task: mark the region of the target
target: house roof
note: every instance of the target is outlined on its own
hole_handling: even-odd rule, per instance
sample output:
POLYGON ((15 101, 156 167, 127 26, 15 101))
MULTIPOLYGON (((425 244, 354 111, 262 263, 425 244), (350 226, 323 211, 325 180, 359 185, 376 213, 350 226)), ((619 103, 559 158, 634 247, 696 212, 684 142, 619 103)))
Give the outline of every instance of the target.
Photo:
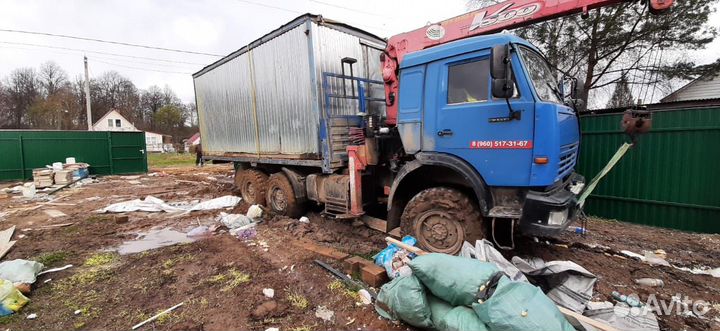
POLYGON ((133 123, 132 123, 119 112, 117 110, 113 109, 112 109, 107 112, 97 121, 93 123, 93 127, 105 120, 107 116, 114 112, 126 122, 130 124, 136 131, 137 129, 133 123))
POLYGON ((192 142, 200 138, 200 134, 199 132, 194 134, 189 138, 188 137, 187 141, 192 142))
POLYGON ((703 100, 707 100, 720 98, 720 74, 713 75, 703 75, 695 79, 673 92, 661 99, 660 102, 673 102, 682 101, 703 100))

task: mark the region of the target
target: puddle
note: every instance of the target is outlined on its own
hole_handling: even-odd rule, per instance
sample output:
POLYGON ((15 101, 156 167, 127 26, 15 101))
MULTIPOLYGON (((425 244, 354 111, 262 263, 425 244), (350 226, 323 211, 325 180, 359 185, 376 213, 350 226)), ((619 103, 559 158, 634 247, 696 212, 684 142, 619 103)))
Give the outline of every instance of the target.
POLYGON ((195 241, 194 239, 188 237, 185 233, 173 230, 168 228, 157 230, 151 230, 145 233, 141 233, 137 239, 125 242, 116 249, 119 254, 123 255, 137 253, 157 248, 174 245, 180 243, 187 243, 195 241))

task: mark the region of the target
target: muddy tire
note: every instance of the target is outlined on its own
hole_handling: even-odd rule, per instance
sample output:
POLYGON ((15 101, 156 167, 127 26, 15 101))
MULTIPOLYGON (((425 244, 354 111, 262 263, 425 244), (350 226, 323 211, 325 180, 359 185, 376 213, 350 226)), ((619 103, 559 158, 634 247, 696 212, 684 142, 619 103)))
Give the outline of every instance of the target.
POLYGON ((418 245, 426 251, 456 255, 460 250, 464 241, 474 242, 478 239, 484 238, 482 217, 477 206, 466 195, 455 189, 439 187, 423 190, 412 198, 405 208, 401 217, 401 229, 404 235, 413 235, 418 241, 418 245))
POLYGON ((256 169, 248 169, 237 172, 235 178, 235 185, 244 201, 251 205, 254 204, 265 205, 266 199, 266 191, 268 180, 268 175, 256 169))
POLYGON ((298 202, 291 184, 288 178, 281 172, 271 175, 267 185, 266 196, 267 206, 277 214, 295 218, 300 216, 302 212, 302 207, 298 202))

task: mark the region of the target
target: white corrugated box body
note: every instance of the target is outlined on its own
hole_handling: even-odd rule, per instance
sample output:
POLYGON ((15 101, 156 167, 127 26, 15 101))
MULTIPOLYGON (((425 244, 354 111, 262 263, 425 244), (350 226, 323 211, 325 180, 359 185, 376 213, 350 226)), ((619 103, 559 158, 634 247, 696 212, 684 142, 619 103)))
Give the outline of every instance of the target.
MULTIPOLYGON (((341 59, 347 57, 356 58, 357 62, 353 67, 355 76, 381 81, 381 64, 379 58, 385 45, 383 40, 369 33, 331 21, 323 21, 322 17, 308 14, 302 16, 209 66, 193 75, 203 152, 208 155, 220 155, 235 154, 276 158, 298 158, 317 159, 321 158, 320 121, 325 101, 323 90, 323 72, 342 73, 341 59)), ((330 108, 332 115, 354 115, 357 111, 357 101, 334 99, 330 108)), ((335 93, 343 93, 341 80, 329 80, 329 88, 335 93)), ((382 86, 370 89, 370 96, 383 98, 382 86)), ((346 85, 346 93, 352 93, 349 81, 346 85)), ((350 73, 347 65, 346 74, 350 73)), ((376 104, 371 107, 381 107, 376 104)))

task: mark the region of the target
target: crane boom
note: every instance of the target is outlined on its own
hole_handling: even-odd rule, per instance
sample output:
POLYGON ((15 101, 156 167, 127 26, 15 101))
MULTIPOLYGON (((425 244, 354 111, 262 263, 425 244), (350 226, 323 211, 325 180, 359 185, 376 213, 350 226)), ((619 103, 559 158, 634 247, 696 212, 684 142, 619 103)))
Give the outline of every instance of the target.
MULTIPOLYGON (((477 35, 496 33, 506 29, 512 29, 560 17, 578 13, 586 13, 590 10, 625 2, 629 0, 509 0, 460 15, 450 19, 414 30, 393 36, 388 40, 383 61, 383 77, 385 85, 387 112, 387 124, 394 125, 397 119, 397 107, 399 83, 397 74, 400 63, 406 54, 438 45, 477 35)), ((672 7, 673 0, 648 0, 651 13, 660 13, 672 7)))

